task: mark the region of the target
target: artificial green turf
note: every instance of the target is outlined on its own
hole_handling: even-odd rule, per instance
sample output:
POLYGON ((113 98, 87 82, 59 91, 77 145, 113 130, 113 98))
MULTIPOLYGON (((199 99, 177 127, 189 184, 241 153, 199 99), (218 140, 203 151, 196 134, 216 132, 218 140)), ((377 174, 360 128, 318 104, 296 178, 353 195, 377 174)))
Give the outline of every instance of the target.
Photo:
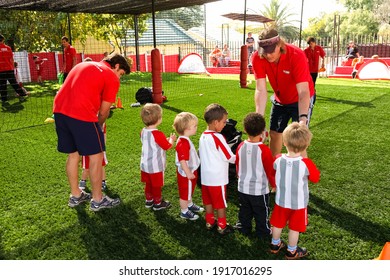
MULTIPOLYGON (((106 169, 110 196, 121 198, 123 204, 113 209, 107 209, 97 213, 89 211, 88 205, 72 209, 67 206, 69 191, 65 170, 66 155, 56 152, 56 136, 53 124, 42 125, 44 119, 51 114, 51 103, 58 85, 47 83, 46 95, 33 92, 28 101, 21 103, 14 100, 9 101, 17 110, 3 110, 0 114, 2 126, 11 128, 1 130, 0 137, 1 148, 0 179, 2 189, 0 208, 0 259, 20 260, 29 259, 198 259, 284 259, 283 254, 275 255, 268 254, 268 241, 259 240, 254 236, 246 237, 238 233, 222 237, 216 233, 205 231, 204 214, 196 221, 187 221, 180 218, 173 149, 167 152, 167 166, 163 196, 174 205, 167 211, 154 212, 144 207, 143 187, 139 179, 139 165, 141 145, 138 135, 143 126, 139 116, 141 107, 130 107, 137 88, 150 85, 150 74, 134 73, 123 81, 119 95, 123 101, 124 109, 115 109, 107 123, 107 152, 109 163, 106 169), (34 118, 31 125, 23 126, 24 119, 34 118), (16 124, 9 124, 11 119, 18 120, 16 124)), ((321 78, 317 82, 317 100, 311 125, 314 137, 308 153, 321 171, 320 183, 310 185, 309 220, 307 232, 301 235, 299 244, 308 248, 310 254, 306 259, 319 260, 349 260, 372 259, 378 256, 386 241, 390 241, 390 196, 389 183, 390 149, 388 143, 390 136, 390 124, 388 117, 390 98, 389 81, 365 81, 321 78)), ((165 94, 169 100, 163 106, 163 122, 159 128, 167 134, 173 131, 172 122, 177 112, 190 111, 199 117, 198 134, 191 139, 198 147, 198 138, 206 126, 202 117, 204 108, 209 104, 215 102, 222 104, 229 112, 229 117, 238 121, 237 129, 242 130, 242 120, 247 113, 254 110, 254 81, 245 89, 240 89, 237 75, 198 76, 169 74, 163 76, 165 94)), ((231 182, 228 191, 227 221, 234 225, 237 218, 238 204, 235 182, 231 182)), ((196 189, 194 201, 201 204, 200 190, 196 189)), ((270 104, 267 104, 267 117, 268 122, 270 104)), ((287 240, 287 229, 282 237, 287 240)), ((34 89, 35 85, 30 85, 30 90, 34 89)))

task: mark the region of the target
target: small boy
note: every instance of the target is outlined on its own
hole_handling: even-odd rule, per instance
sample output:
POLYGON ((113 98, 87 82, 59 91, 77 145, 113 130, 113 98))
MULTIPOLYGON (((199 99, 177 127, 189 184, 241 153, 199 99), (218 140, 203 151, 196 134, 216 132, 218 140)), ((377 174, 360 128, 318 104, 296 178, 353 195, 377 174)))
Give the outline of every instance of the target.
MULTIPOLYGON (((82 156, 82 170, 81 179, 79 182, 79 188, 84 191, 87 185, 87 180, 89 176, 89 156, 82 156)), ((106 191, 107 190, 106 177, 105 167, 108 163, 107 157, 106 155, 106 151, 103 152, 102 171, 102 191, 106 191)), ((106 142, 106 123, 104 123, 102 127, 104 138, 105 144, 106 142)))
POLYGON ((206 210, 206 228, 210 230, 216 227, 219 234, 224 235, 233 232, 233 228, 226 222, 226 189, 229 179, 228 173, 229 163, 235 163, 236 156, 233 154, 224 137, 220 132, 224 127, 226 123, 228 114, 225 108, 218 104, 211 104, 205 109, 204 118, 207 124, 207 129, 201 135, 199 143, 199 152, 201 164, 202 199, 206 210), (217 210, 217 222, 214 216, 214 210, 217 210))
POLYGON ((141 118, 146 127, 142 129, 141 133, 142 151, 140 167, 141 167, 141 181, 145 183, 145 196, 146 200, 145 205, 146 208, 152 208, 156 211, 162 210, 170 207, 171 203, 162 199, 162 188, 164 184, 164 173, 166 165, 166 150, 171 149, 176 139, 176 135, 172 134, 167 139, 163 133, 156 128, 162 123, 162 109, 158 104, 146 103, 141 111, 141 118))
POLYGON ((37 73, 37 81, 38 83, 42 83, 42 77, 43 67, 43 63, 48 59, 40 59, 38 56, 34 55, 33 58, 34 63, 36 67, 37 73))
POLYGON ((265 121, 262 115, 258 113, 249 113, 243 121, 244 129, 248 136, 248 140, 246 140, 239 145, 236 152, 236 166, 238 179, 239 211, 238 217, 239 221, 235 227, 242 233, 246 235, 250 234, 252 230, 252 220, 254 217, 256 228, 256 235, 260 238, 269 238, 271 233, 269 222, 269 192, 268 182, 275 189, 275 181, 273 165, 274 160, 270 148, 262 142, 266 135, 265 126, 265 121))
POLYGON ((189 137, 195 135, 197 131, 198 119, 194 114, 187 112, 183 112, 178 114, 175 118, 173 126, 179 136, 176 143, 176 153, 175 160, 177 168, 177 177, 180 201, 179 201, 181 210, 180 217, 184 219, 195 220, 200 216, 196 214, 204 211, 205 209, 193 203, 192 198, 196 186, 198 175, 198 168, 200 164, 200 160, 196 150, 192 142, 189 137))
POLYGON ((320 172, 312 161, 307 158, 303 158, 301 154, 305 152, 310 143, 312 137, 311 133, 306 125, 293 122, 283 131, 283 143, 287 150, 287 154, 279 155, 274 162, 274 168, 276 172, 275 178, 276 182, 275 207, 272 213, 270 222, 273 227, 272 234, 272 241, 270 245, 271 253, 277 254, 286 244, 280 237, 283 229, 287 223, 289 227, 288 244, 286 255, 286 259, 298 259, 306 256, 308 252, 306 248, 297 247, 300 232, 305 232, 308 220, 307 213, 307 208, 309 197, 308 180, 314 183, 318 182, 320 178, 320 172))

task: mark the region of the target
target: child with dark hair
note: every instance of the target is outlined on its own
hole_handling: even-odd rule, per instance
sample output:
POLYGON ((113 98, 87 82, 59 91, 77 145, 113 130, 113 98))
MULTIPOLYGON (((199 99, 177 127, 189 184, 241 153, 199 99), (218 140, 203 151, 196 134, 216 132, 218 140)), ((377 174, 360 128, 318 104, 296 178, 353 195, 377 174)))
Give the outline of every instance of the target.
POLYGON ((236 152, 236 164, 238 180, 238 190, 240 207, 238 216, 239 220, 235 227, 242 233, 247 235, 251 233, 252 229, 252 219, 255 219, 255 227, 256 235, 261 238, 270 237, 271 231, 269 223, 269 191, 268 183, 275 189, 275 180, 273 166, 273 158, 272 153, 268 146, 263 143, 266 134, 265 127, 265 121, 262 115, 257 113, 249 113, 244 120, 244 129, 248 136, 248 140, 246 140, 239 145, 236 152))
POLYGON ((224 235, 232 232, 233 228, 226 222, 226 209, 227 205, 226 198, 226 189, 229 179, 228 173, 229 163, 234 163, 236 158, 227 143, 224 137, 220 132, 225 127, 228 113, 225 108, 218 104, 212 104, 206 107, 204 114, 204 118, 207 124, 207 130, 201 135, 199 143, 199 154, 201 162, 201 173, 202 195, 203 203, 206 210, 206 228, 210 230, 216 227, 219 234, 224 235), (217 213, 217 221, 215 218, 215 209, 217 213))

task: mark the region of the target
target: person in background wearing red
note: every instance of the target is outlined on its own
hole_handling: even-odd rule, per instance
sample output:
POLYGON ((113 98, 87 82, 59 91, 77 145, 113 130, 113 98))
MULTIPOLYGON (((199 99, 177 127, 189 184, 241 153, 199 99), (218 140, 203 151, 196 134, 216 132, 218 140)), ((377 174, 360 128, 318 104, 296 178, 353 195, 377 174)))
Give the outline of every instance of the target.
POLYGON ((5 37, 0 33, 0 93, 1 97, 2 105, 9 105, 8 101, 7 84, 7 80, 15 91, 20 100, 23 101, 25 96, 27 95, 22 89, 19 85, 16 79, 14 71, 14 64, 13 51, 9 46, 4 43, 5 37))
POLYGON ((42 83, 42 79, 43 65, 42 67, 43 63, 48 59, 40 59, 38 56, 34 55, 33 57, 34 63, 36 67, 38 78, 37 76, 37 81, 38 83, 42 83))
POLYGON ((321 67, 322 68, 324 67, 325 57, 325 53, 322 47, 316 44, 316 41, 314 37, 309 37, 307 40, 307 44, 309 45, 304 51, 308 61, 309 69, 314 85, 315 87, 316 80, 318 76, 319 64, 320 56, 322 60, 321 67))
POLYGON ((62 71, 64 74, 64 82, 71 69, 77 64, 76 55, 76 50, 69 42, 69 41, 68 37, 64 36, 63 36, 61 40, 62 40, 62 45, 64 48, 64 56, 63 67, 62 71))

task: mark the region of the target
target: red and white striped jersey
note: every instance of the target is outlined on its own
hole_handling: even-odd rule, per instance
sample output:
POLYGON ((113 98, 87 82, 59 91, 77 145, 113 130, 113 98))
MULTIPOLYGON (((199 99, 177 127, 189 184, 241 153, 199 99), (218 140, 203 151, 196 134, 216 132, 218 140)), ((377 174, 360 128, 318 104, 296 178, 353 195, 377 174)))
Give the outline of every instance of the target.
POLYGON ((156 129, 151 129, 143 128, 141 132, 142 151, 141 158, 141 165, 140 163, 141 170, 147 173, 156 173, 164 171, 166 166, 166 150, 170 149, 172 146, 166 138, 163 132, 156 129))
POLYGON ((200 164, 200 160, 194 145, 193 144, 189 137, 183 136, 179 136, 177 140, 176 146, 176 150, 175 161, 179 174, 183 176, 183 177, 187 177, 183 169, 181 168, 180 161, 184 160, 186 161, 189 168, 192 173, 196 170, 197 170, 200 164))
POLYGON ((274 168, 276 172, 275 178, 277 187, 276 190, 275 203, 283 208, 294 209, 294 210, 307 208, 309 197, 308 180, 316 184, 320 178, 320 172, 312 161, 308 158, 296 157, 288 157, 285 153, 274 160, 274 168))
POLYGON ((232 152, 225 139, 223 135, 217 132, 209 130, 207 130, 200 136, 199 147, 199 155, 201 163, 201 184, 209 186, 220 186, 227 185, 229 181, 229 177, 228 173, 229 163, 235 163, 236 157, 232 152))
POLYGON ((258 196, 270 193, 269 192, 268 182, 275 188, 275 181, 273 165, 273 158, 272 153, 268 146, 260 142, 253 143, 246 140, 238 146, 236 153, 236 165, 238 180, 238 191, 245 194, 258 196))

